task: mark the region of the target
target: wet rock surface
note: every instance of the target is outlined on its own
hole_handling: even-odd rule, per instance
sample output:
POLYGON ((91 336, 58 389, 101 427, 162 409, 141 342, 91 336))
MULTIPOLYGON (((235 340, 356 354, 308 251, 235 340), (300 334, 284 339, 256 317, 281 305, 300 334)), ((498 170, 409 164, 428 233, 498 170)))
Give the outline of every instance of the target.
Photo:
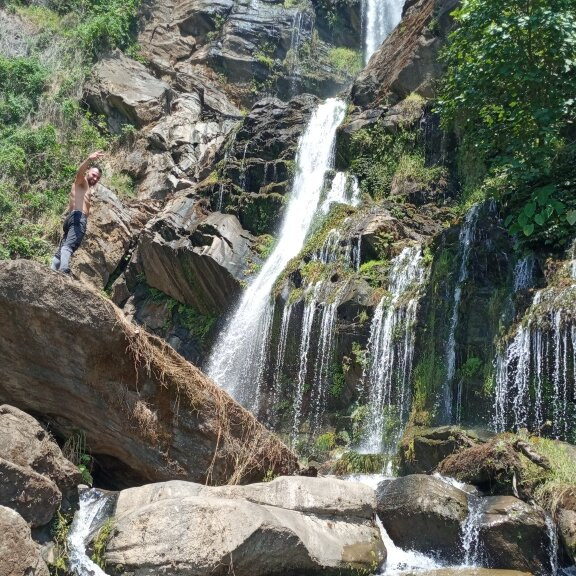
POLYGON ((395 544, 405 549, 410 549, 432 554, 444 559, 455 562, 460 559, 460 525, 468 514, 467 493, 437 478, 424 475, 410 475, 397 479, 387 480, 379 484, 377 490, 377 512, 387 532, 395 544))

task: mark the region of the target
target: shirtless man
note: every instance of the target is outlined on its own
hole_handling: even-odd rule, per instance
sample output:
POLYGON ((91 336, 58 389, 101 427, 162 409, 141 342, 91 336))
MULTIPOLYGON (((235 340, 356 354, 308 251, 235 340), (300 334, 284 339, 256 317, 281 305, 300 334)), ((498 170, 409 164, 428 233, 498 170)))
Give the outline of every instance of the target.
POLYGON ((99 181, 101 176, 101 169, 91 165, 105 154, 101 150, 91 153, 79 166, 74 182, 71 187, 69 198, 68 212, 63 224, 63 236, 58 249, 53 258, 51 268, 70 275, 69 263, 71 255, 77 250, 81 243, 85 234, 93 189, 99 181))

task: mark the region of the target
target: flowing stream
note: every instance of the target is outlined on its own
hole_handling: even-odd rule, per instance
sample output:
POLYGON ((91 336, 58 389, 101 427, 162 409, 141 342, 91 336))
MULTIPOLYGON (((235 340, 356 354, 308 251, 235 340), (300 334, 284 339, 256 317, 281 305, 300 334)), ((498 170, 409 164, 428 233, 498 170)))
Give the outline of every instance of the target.
POLYGON ((108 516, 111 497, 96 489, 88 489, 80 493, 79 508, 75 515, 68 538, 70 568, 72 573, 78 576, 107 576, 105 572, 86 555, 86 546, 87 540, 92 530, 108 516))
POLYGON ((237 308, 222 331, 210 354, 206 369, 208 375, 248 409, 257 412, 260 406, 260 388, 266 362, 268 340, 273 314, 271 295, 272 287, 290 259, 296 256, 301 249, 319 203, 324 182, 325 172, 331 165, 336 129, 344 118, 346 106, 344 102, 336 99, 329 99, 315 110, 303 135, 300 140, 296 160, 297 169, 290 199, 275 249, 246 290, 237 308))
POLYGON ((365 62, 367 63, 387 36, 391 33, 400 21, 402 16, 402 11, 404 4, 404 0, 364 0, 363 9, 365 52, 365 62))

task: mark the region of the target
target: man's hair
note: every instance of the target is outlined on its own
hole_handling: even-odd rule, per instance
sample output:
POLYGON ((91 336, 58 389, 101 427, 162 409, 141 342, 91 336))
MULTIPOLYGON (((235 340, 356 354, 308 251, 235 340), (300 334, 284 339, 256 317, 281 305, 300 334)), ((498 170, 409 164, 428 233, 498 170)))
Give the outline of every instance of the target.
POLYGON ((97 164, 92 164, 89 169, 96 168, 99 172, 101 176, 103 172, 101 166, 97 164))

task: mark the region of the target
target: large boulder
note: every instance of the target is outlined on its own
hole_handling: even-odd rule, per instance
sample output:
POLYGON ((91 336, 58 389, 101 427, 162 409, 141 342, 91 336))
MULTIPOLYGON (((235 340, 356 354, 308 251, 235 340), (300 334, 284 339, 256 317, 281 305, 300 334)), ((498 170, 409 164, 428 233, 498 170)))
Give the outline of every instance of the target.
POLYGON ((87 233, 80 247, 71 260, 71 270, 79 279, 99 290, 103 290, 112 276, 127 256, 133 244, 138 231, 142 224, 142 213, 137 208, 124 205, 113 191, 100 184, 96 189, 94 195, 88 223, 87 233))
POLYGON ((396 545, 402 548, 415 550, 452 561, 460 560, 461 556, 460 539, 462 522, 468 514, 467 493, 435 477, 423 475, 410 475, 404 477, 380 483, 377 489, 377 513, 390 537, 396 545))
POLYGON ((482 499, 481 514, 478 524, 478 537, 485 562, 488 567, 527 571, 536 574, 543 574, 550 571, 550 555, 551 543, 545 515, 542 509, 537 508, 511 496, 490 496, 482 499))
POLYGON ((139 483, 177 478, 195 481, 215 483, 259 480, 269 471, 290 473, 297 468, 295 456, 259 424, 251 414, 242 408, 198 370, 158 339, 147 335, 126 321, 120 311, 99 293, 59 273, 31 261, 0 262, 0 401, 49 418, 53 432, 67 439, 75 430, 85 433, 87 449, 109 474, 112 485, 125 487, 139 483))
POLYGON ((4 576, 49 576, 49 571, 31 536, 30 528, 22 517, 12 509, 0 505, 0 561, 0 573, 4 576))
POLYGON ((1 405, 0 410, 0 504, 13 508, 33 527, 48 523, 62 503, 64 497, 65 501, 74 496, 76 486, 81 482, 81 474, 77 467, 65 458, 57 444, 35 419, 18 409, 7 405, 1 405))
POLYGON ((137 250, 137 265, 144 274, 147 284, 204 314, 221 316, 241 293, 243 281, 247 278, 248 262, 260 261, 252 249, 253 237, 242 228, 235 216, 221 213, 206 213, 198 199, 183 192, 169 202, 163 211, 149 223, 140 238, 137 250))
POLYGON ((267 483, 238 487, 211 488, 184 482, 169 482, 125 490, 119 494, 114 521, 114 531, 105 551, 108 566, 121 565, 124 570, 136 575, 164 572, 169 565, 172 575, 224 575, 232 571, 237 575, 305 574, 327 573, 353 574, 360 570, 373 571, 385 560, 385 549, 373 520, 374 492, 370 487, 334 479, 318 479, 299 477, 281 477, 267 483), (175 506, 179 514, 174 515, 175 506))
POLYGON ((447 457, 438 465, 437 469, 441 474, 455 478, 461 481, 475 485, 484 491, 494 494, 514 494, 515 484, 521 477, 522 463, 519 456, 510 443, 500 438, 496 438, 488 442, 467 448, 447 457))

